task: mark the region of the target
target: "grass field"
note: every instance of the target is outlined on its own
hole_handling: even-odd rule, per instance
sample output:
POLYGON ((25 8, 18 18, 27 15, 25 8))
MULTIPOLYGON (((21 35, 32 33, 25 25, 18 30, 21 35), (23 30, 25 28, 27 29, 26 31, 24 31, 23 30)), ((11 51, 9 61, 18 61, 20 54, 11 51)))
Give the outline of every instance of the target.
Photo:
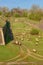
MULTIPOLYGON (((30 25, 29 21, 25 18, 24 19, 21 18, 20 20, 19 18, 14 18, 14 17, 9 18, 9 20, 11 25, 11 28, 13 33, 13 36, 14 36, 14 42, 16 40, 19 41, 21 43, 21 46, 12 43, 12 41, 6 45, 5 46, 0 46, 0 61, 20 61, 21 62, 21 61, 25 61, 26 62, 27 61, 27 62, 39 62, 39 61, 43 61, 43 30, 39 29, 40 34, 39 35, 31 35, 30 32, 32 28, 36 28, 34 27, 34 22, 32 22, 33 23, 33 25, 30 25), (36 38, 38 38, 39 42, 38 42, 38 46, 36 46, 36 38), (33 49, 36 49, 37 51, 36 53, 33 52, 33 49), (27 23, 29 23, 29 24, 26 24, 25 21, 26 21, 27 23), (22 39, 24 39, 22 40, 22 39), (26 20, 25 19, 26 19, 26 20), (39 36, 40 36, 40 37, 39 36), (16 58, 15 58, 16 57, 16 58)), ((4 20, 3 20, 0 18, 0 26, 4 26, 5 24, 3 24, 4 23, 4 20), (2 24, 3 24, 3 25, 2 24)), ((37 27, 37 26, 36 26, 37 27)))

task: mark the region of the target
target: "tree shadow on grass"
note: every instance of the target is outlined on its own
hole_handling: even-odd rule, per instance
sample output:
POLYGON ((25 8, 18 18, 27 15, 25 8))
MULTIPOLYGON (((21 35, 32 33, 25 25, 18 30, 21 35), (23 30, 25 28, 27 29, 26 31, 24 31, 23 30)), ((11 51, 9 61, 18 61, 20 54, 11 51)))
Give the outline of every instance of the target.
POLYGON ((4 27, 3 28, 4 37, 5 41, 5 44, 7 44, 13 40, 14 39, 13 34, 11 28, 10 23, 7 19, 6 22, 6 23, 4 27))

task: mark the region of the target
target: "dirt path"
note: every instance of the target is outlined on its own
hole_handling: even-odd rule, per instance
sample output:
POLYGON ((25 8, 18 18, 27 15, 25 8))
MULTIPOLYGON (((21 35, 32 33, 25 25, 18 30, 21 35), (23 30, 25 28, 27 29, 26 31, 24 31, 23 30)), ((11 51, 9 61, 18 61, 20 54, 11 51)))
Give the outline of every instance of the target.
MULTIPOLYGON (((27 55, 22 58, 20 58, 13 62, 9 61, 11 62, 6 62, 6 64, 6 65, 17 64, 17 65, 22 64, 22 65, 25 64, 26 65, 30 63, 28 62, 22 62, 22 60, 23 60, 29 56, 33 57, 35 59, 39 60, 43 60, 43 57, 42 59, 40 55, 37 56, 37 54, 32 54, 32 53, 25 45, 21 45, 27 50, 27 54, 26 52, 27 55), (20 63, 20 61, 21 61, 21 62, 20 63)), ((19 57, 19 55, 15 57, 16 58, 10 59, 11 60, 15 59, 19 57)), ((24 51, 21 47, 21 52, 25 52, 24 51)), ((5 63, 5 62, 0 62, 0 64, 1 64, 5 63)), ((32 62, 32 64, 33 64, 33 63, 32 62)))
POLYGON ((43 21, 41 22, 38 23, 40 24, 34 24, 30 22, 26 22, 26 20, 24 23, 33 27, 43 30, 43 21))
POLYGON ((27 49, 27 54, 32 57, 38 60, 43 60, 42 56, 39 55, 37 56, 38 55, 33 53, 32 55, 32 53, 27 47, 23 45, 23 47, 27 49))
POLYGON ((41 30, 43 30, 43 21, 42 19, 39 23, 39 25, 38 25, 41 30))
MULTIPOLYGON (((27 55, 22 58, 17 59, 17 61, 13 62, 8 62, 7 65, 15 64, 20 65, 26 64, 24 65, 31 64, 35 64, 35 62, 30 63, 32 62, 28 63, 30 62, 22 62, 22 60, 23 60, 29 56, 33 57, 35 59, 39 60, 43 60, 43 59, 39 57, 41 57, 40 54, 38 58, 36 54, 35 55, 33 54, 32 53, 24 44, 23 46, 27 51, 27 55), (20 63, 20 61, 21 61, 21 62, 20 63)), ((24 52, 22 48, 21 47, 21 51, 24 52)))
MULTIPOLYGON (((16 56, 16 57, 9 60, 8 61, 18 58, 20 59, 18 59, 14 62, 17 62, 23 60, 29 56, 30 56, 38 60, 43 60, 43 56, 42 56, 38 54, 36 54, 32 52, 24 45, 23 46, 27 51, 26 56, 25 56, 21 58, 19 58, 20 56, 21 55, 16 56)), ((24 49, 23 51, 22 47, 20 47, 21 52, 24 53, 24 49)))
POLYGON ((38 25, 28 22, 25 21, 24 23, 33 27, 38 28, 39 28, 38 25))
MULTIPOLYGON (((27 52, 26 55, 23 57, 16 60, 16 62, 21 61, 28 57, 27 52)), ((23 51, 22 47, 20 47, 20 51, 23 53, 24 53, 24 49, 23 51)))
POLYGON ((20 58, 14 62, 18 62, 19 60, 19 62, 23 60, 29 56, 27 55, 22 58, 20 58))
POLYGON ((43 56, 32 52, 33 54, 41 58, 43 58, 43 56))
POLYGON ((15 62, 17 63, 13 62, 9 62, 9 63, 6 64, 9 65, 13 65, 13 64, 18 65, 22 65, 33 64, 37 64, 34 62, 15 62))
POLYGON ((14 60, 20 57, 20 55, 18 55, 15 57, 5 61, 6 62, 13 60, 14 60))

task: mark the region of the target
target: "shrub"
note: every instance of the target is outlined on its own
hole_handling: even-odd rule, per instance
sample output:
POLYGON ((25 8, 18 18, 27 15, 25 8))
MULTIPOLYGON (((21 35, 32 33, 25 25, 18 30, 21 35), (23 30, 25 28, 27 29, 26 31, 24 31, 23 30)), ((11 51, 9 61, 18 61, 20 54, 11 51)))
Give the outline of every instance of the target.
POLYGON ((2 15, 2 12, 0 10, 0 15, 2 15))
POLYGON ((28 13, 27 12, 23 12, 22 18, 23 17, 27 17, 28 13))
POLYGON ((29 32, 33 35, 38 35, 39 34, 39 30, 37 29, 33 29, 29 32))
POLYGON ((16 17, 20 17, 21 15, 18 13, 14 13, 15 18, 16 17))
POLYGON ((5 12, 5 17, 10 17, 11 15, 10 11, 9 13, 8 11, 6 14, 5 12))
POLYGON ((36 20, 36 21, 40 21, 41 20, 41 16, 43 16, 39 13, 32 13, 29 15, 29 19, 36 20))

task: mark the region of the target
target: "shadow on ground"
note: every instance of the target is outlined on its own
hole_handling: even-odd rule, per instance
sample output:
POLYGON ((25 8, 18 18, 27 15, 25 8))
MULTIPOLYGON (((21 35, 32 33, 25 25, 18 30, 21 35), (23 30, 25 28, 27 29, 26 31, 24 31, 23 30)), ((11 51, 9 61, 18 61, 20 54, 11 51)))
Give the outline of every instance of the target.
POLYGON ((10 24, 10 21, 6 20, 6 23, 4 27, 3 28, 4 37, 5 41, 5 44, 7 44, 13 40, 14 39, 13 35, 10 24))

